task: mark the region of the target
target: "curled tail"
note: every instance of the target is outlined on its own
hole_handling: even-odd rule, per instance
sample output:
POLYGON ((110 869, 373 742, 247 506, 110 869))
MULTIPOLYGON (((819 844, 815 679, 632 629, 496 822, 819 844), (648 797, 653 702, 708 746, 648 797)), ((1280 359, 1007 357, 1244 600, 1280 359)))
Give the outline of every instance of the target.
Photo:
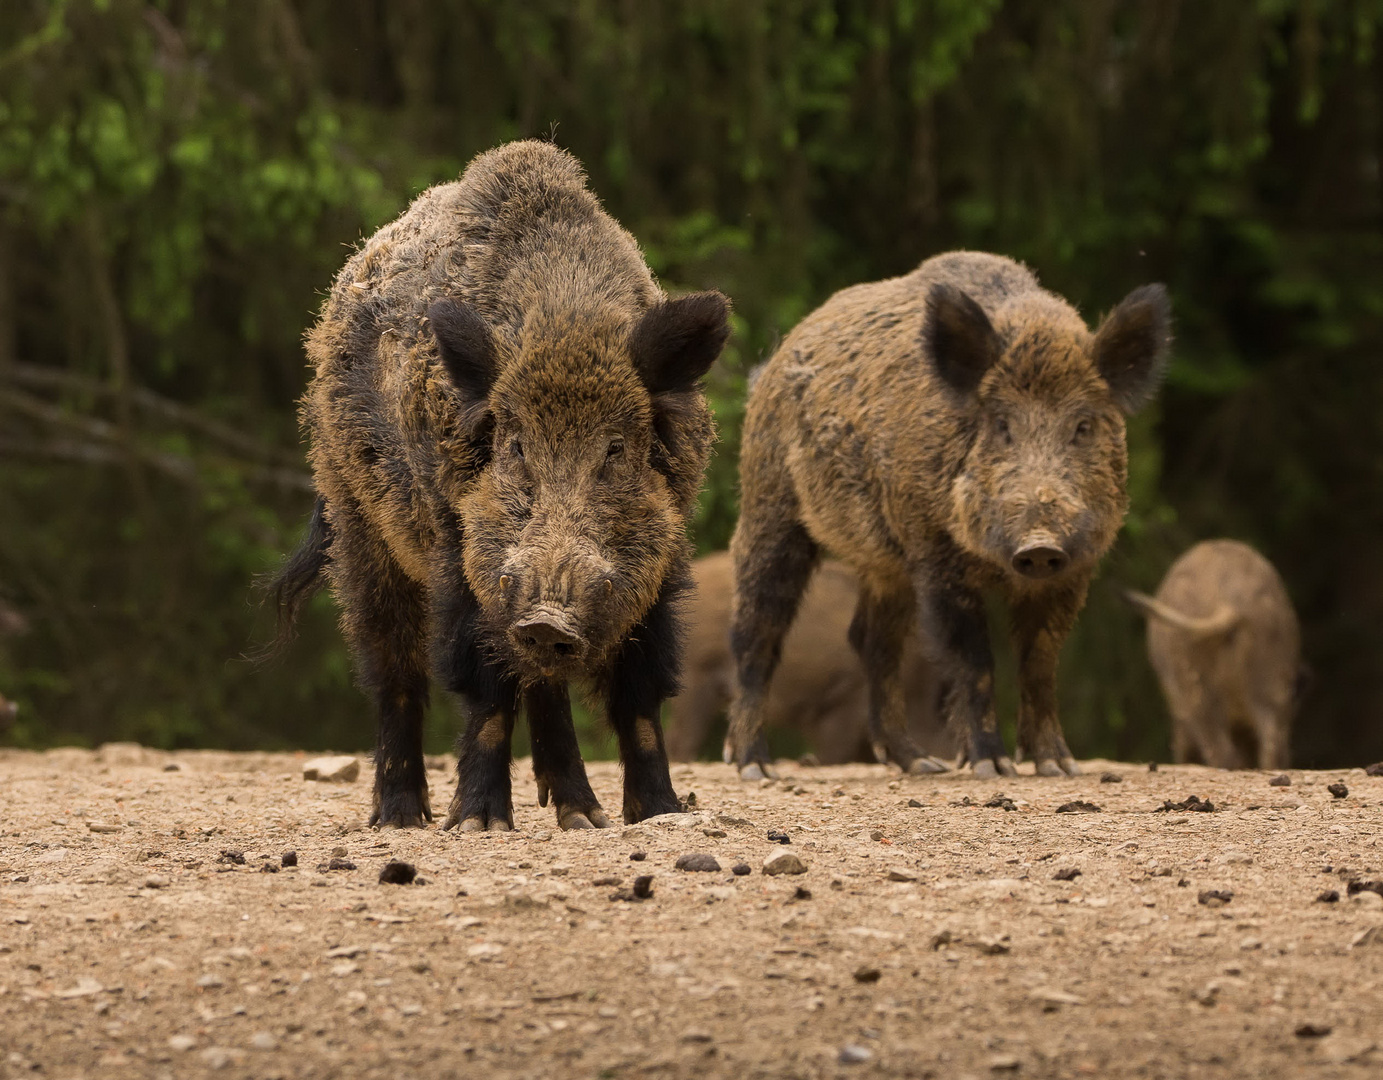
POLYGON ((295 634, 296 621, 304 605, 324 587, 324 575, 332 534, 331 527, 325 516, 325 500, 319 495, 300 545, 285 561, 276 575, 264 582, 265 591, 273 598, 276 614, 276 636, 259 654, 257 659, 265 660, 275 655, 292 640, 295 634))
POLYGON ((1208 637, 1225 633, 1240 622, 1240 614, 1228 605, 1222 604, 1210 616, 1200 617, 1187 615, 1143 593, 1130 589, 1123 592, 1124 599, 1148 617, 1157 619, 1188 632, 1196 637, 1208 637))

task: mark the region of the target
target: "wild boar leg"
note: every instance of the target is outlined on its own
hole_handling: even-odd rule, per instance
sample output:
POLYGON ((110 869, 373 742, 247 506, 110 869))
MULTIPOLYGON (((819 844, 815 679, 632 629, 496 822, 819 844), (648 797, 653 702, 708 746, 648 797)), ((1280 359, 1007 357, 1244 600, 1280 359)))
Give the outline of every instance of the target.
POLYGON ((1079 776, 1080 770, 1066 744, 1057 711, 1057 672, 1060 650, 1083 604, 1085 588, 1083 582, 1079 587, 1046 593, 1029 601, 1015 601, 1012 614, 1013 633, 1019 668, 1020 697, 1017 732, 1019 758, 1032 758, 1038 776, 1079 776))
POLYGON ((1258 768, 1265 770, 1279 770, 1288 768, 1290 757, 1287 727, 1281 711, 1267 706, 1255 704, 1252 708, 1254 724, 1258 740, 1258 768))
POLYGON ((377 741, 371 826, 421 827, 432 818, 422 745, 422 725, 428 698, 425 634, 425 608, 422 589, 401 571, 374 530, 349 504, 328 503, 333 532, 330 554, 331 573, 343 614, 342 623, 362 689, 374 699, 377 715, 377 741))
POLYGON ((610 822, 590 786, 581 756, 572 718, 569 691, 565 685, 539 681, 524 691, 524 703, 531 736, 533 764, 540 806, 547 806, 551 797, 559 826, 563 830, 610 827, 610 822))
POLYGON ((970 759, 976 777, 1016 776, 1016 770, 999 733, 993 698, 993 661, 983 603, 977 592, 941 582, 924 581, 919 590, 921 611, 920 628, 923 641, 929 645, 941 679, 946 687, 946 717, 956 738, 967 748, 961 757, 970 759))
POLYGON ((515 707, 469 700, 463 695, 462 700, 467 719, 466 728, 458 743, 458 785, 441 828, 448 829, 459 826, 458 832, 495 831, 513 831, 513 815, 511 773, 512 756, 511 743, 516 711, 515 707))
POLYGON ((682 809, 673 789, 660 719, 663 702, 677 689, 680 632, 674 605, 679 588, 665 586, 662 594, 637 627, 625 639, 605 681, 609 721, 617 736, 624 777, 623 817, 626 824, 682 809))
POLYGON ((732 544, 735 583, 730 632, 731 649, 736 669, 736 692, 729 711, 729 726, 723 750, 724 761, 736 765, 743 780, 754 780, 773 775, 762 733, 765 706, 771 680, 780 660, 782 644, 796 614, 798 605, 821 555, 818 546, 800 523, 779 513, 780 508, 747 502, 732 544))
POLYGON ((882 763, 893 761, 906 772, 921 774, 947 771, 946 765, 923 754, 908 732, 901 672, 902 649, 915 613, 916 600, 907 589, 878 592, 863 584, 849 632, 849 640, 865 668, 869 685, 868 728, 870 745, 876 760, 882 763))

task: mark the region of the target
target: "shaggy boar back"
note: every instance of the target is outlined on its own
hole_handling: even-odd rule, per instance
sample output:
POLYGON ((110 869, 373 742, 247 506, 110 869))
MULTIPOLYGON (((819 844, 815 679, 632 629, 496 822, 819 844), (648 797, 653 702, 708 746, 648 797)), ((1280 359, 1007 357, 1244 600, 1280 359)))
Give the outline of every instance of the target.
POLYGON ((1089 579, 1120 528, 1127 505, 1125 417, 1153 395, 1170 343, 1170 313, 1162 286, 1138 288, 1112 310, 1093 334, 1069 303, 1042 288, 1028 269, 1001 256, 958 251, 929 259, 909 275, 842 290, 800 323, 768 362, 749 396, 741 456, 742 515, 732 543, 736 587, 732 634, 738 682, 725 754, 750 778, 762 771, 761 714, 786 627, 823 548, 845 561, 859 574, 861 593, 850 635, 871 679, 870 729, 875 755, 916 772, 935 769, 905 733, 898 675, 902 641, 915 621, 946 688, 946 713, 977 774, 1013 773, 994 713, 992 659, 981 593, 992 588, 1008 599, 1021 674, 1017 748, 1046 776, 1076 773, 1056 712, 1056 667, 1059 650, 1083 604, 1089 579))
POLYGON ((1282 769, 1289 766, 1291 727, 1303 683, 1298 619, 1283 582, 1270 562, 1245 543, 1224 539, 1201 542, 1188 550, 1172 565, 1153 598, 1133 591, 1125 595, 1149 618, 1148 651, 1172 716, 1173 760, 1226 768, 1282 769))
MULTIPOLYGON (((805 592, 797 616, 784 641, 781 662, 772 684, 764 712, 766 730, 790 731, 803 738, 822 765, 873 759, 867 732, 868 692, 864 669, 848 644, 848 627, 859 595, 856 577, 846 565, 825 559, 805 592)), ((682 691, 668 703, 667 749, 672 760, 693 760, 730 702, 734 684, 734 667, 729 645, 732 580, 730 553, 718 552, 696 560, 691 567, 696 590, 685 606, 686 644, 682 691)), ((937 713, 938 684, 932 668, 921 655, 913 634, 905 644, 900 672, 908 729, 926 754, 954 755, 954 745, 937 713)))
POLYGON ((709 452, 714 430, 699 382, 728 335, 728 302, 716 292, 669 300, 655 283, 632 237, 599 207, 575 158, 549 144, 527 140, 476 157, 459 181, 434 187, 362 245, 340 274, 306 343, 316 373, 302 405, 319 501, 308 536, 279 578, 280 613, 287 624, 324 575, 334 588, 361 685, 374 700, 380 723, 372 822, 418 826, 431 815, 420 733, 431 677, 460 696, 467 722, 459 747, 458 781, 446 822, 466 830, 511 828, 510 741, 517 711, 528 715, 540 802, 554 801, 562 828, 609 824, 587 781, 571 718, 568 683, 585 681, 604 697, 625 765, 625 820, 676 810, 658 717, 661 703, 676 687, 679 656, 676 605, 687 578, 687 525, 709 452))

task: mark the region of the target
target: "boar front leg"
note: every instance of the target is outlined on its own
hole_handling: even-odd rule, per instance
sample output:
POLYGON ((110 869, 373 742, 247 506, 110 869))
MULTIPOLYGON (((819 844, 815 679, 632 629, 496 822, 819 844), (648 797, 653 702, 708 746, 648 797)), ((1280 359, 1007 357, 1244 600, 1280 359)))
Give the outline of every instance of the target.
POLYGON ((672 787, 660 716, 663 702, 677 690, 680 638, 674 607, 675 598, 683 586, 668 586, 639 625, 627 636, 609 673, 606 685, 609 721, 617 736, 624 776, 623 815, 626 824, 663 814, 680 812, 682 808, 672 787))
POLYGON ((862 582, 858 604, 849 631, 849 639, 866 671, 869 689, 868 718, 869 739, 874 756, 881 764, 892 760, 906 772, 920 774, 949 771, 944 763, 923 754, 907 731, 905 702, 901 678, 901 662, 903 645, 915 612, 915 601, 905 584, 903 590, 876 590, 862 582))
POLYGON ((1017 732, 1019 756, 1033 758, 1037 775, 1055 777, 1080 775, 1080 770, 1066 744, 1057 711, 1057 670, 1060 650, 1084 601, 1085 582, 1078 587, 1018 600, 1013 607, 1013 633, 1019 667, 1020 699, 1017 732))
POLYGON ((993 698, 993 659, 982 600, 978 593, 963 587, 925 580, 918 589, 921 612, 920 629, 946 691, 946 717, 957 739, 966 747, 961 759, 968 758, 977 777, 1016 776, 1016 769, 1006 751, 998 727, 993 698))
POLYGON ((559 826, 563 830, 610 827, 610 821, 591 789, 581 756, 572 718, 569 692, 566 686, 543 682, 529 687, 524 693, 525 707, 531 735, 533 764, 540 806, 546 807, 551 797, 559 826))
POLYGON ((385 827, 421 827, 432 818, 422 745, 422 725, 428 698, 428 684, 424 624, 426 611, 421 588, 399 569, 370 525, 351 507, 329 504, 328 512, 332 525, 331 574, 342 609, 342 627, 355 660, 360 685, 374 700, 378 717, 373 802, 370 824, 385 827))
POLYGON ((729 712, 729 724, 722 759, 735 765, 744 781, 774 776, 762 733, 763 717, 770 684, 780 660, 782 644, 796 614, 802 596, 820 558, 819 547, 793 515, 795 503, 785 505, 783 499, 754 502, 746 494, 745 507, 732 542, 735 583, 729 642, 737 676, 734 696, 729 712))
POLYGON ((440 566, 452 568, 450 577, 441 577, 433 583, 437 601, 434 619, 433 664, 442 686, 460 697, 467 723, 458 745, 457 787, 442 828, 459 827, 459 831, 510 831, 513 827, 511 766, 512 758, 512 734, 518 702, 517 684, 496 665, 485 647, 480 604, 460 573, 460 555, 438 560, 440 566))

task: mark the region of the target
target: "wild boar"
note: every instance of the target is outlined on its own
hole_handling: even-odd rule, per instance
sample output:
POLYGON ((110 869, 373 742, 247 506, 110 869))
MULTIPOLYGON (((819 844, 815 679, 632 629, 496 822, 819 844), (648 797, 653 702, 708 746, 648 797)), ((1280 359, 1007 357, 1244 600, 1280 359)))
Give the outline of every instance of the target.
POLYGON ((1171 713, 1173 760, 1226 768, 1285 769, 1289 764, 1291 727, 1305 677, 1301 662, 1299 623, 1285 587, 1276 570, 1261 554, 1242 542, 1222 538, 1196 544, 1174 562, 1153 598, 1132 590, 1124 595, 1149 618, 1148 651, 1171 713))
MULTIPOLYGON (((859 596, 855 573, 837 561, 824 559, 806 590, 793 624, 784 641, 782 660, 765 703, 765 727, 801 734, 822 765, 873 759, 866 727, 868 696, 864 670, 853 652, 846 647, 850 617, 859 596)), ((672 760, 694 760, 709 732, 730 701, 735 681, 729 643, 732 578, 729 552, 717 552, 692 562, 695 589, 685 608, 686 638, 683 690, 668 702, 667 747, 672 760)), ((904 647, 901 675, 908 728, 928 754, 954 755, 954 744, 937 716, 937 682, 911 635, 904 647)))
POLYGON ((315 373, 301 409, 319 499, 303 544, 281 571, 275 587, 282 642, 304 600, 329 579, 362 687, 375 701, 379 730, 372 823, 418 827, 432 818, 420 736, 431 678, 459 696, 465 715, 456 789, 443 826, 467 831, 512 829, 511 734, 520 707, 528 718, 540 804, 552 801, 562 829, 610 824, 588 783, 572 724, 568 683, 581 680, 604 698, 624 766, 624 820, 677 811, 659 718, 662 701, 676 691, 680 656, 677 605, 689 582, 687 527, 715 432, 700 382, 728 336, 728 300, 714 291, 670 299, 660 290, 631 236, 602 210, 575 158, 545 142, 522 140, 479 155, 459 180, 429 189, 349 258, 306 342, 315 373))
POLYGON ((898 670, 903 639, 914 622, 946 689, 945 713, 977 775, 1015 774, 998 729, 993 698, 992 658, 981 592, 991 588, 1008 599, 1019 666, 1018 752, 1032 758, 1040 775, 1077 774, 1057 716, 1056 671, 1059 651, 1079 612, 1098 561, 1114 541, 1127 509, 1125 417, 1153 396, 1170 348, 1170 308, 1162 285, 1137 288, 1112 310, 1093 335, 1070 303, 1040 287, 1030 270, 1002 256, 958 251, 928 259, 907 276, 843 289, 792 329, 750 393, 742 438, 742 513, 731 546, 736 571, 732 639, 738 683, 724 754, 747 777, 759 776, 764 763, 759 730, 784 631, 823 548, 850 564, 862 582, 850 636, 870 679, 870 734, 875 754, 915 773, 937 769, 906 733, 898 670))

